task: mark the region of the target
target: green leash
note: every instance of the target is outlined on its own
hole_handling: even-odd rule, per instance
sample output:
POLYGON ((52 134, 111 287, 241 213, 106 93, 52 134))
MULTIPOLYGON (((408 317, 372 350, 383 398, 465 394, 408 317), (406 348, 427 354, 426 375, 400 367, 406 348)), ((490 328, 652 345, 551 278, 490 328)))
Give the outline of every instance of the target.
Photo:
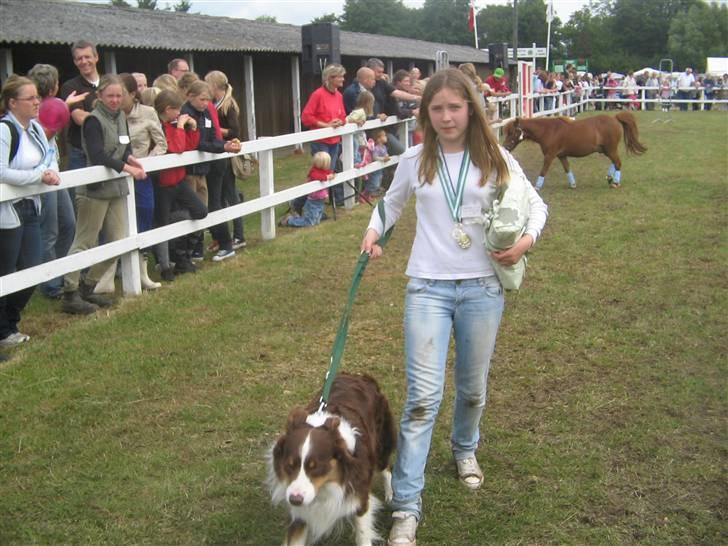
MULTIPOLYGON (((344 349, 349 326, 349 322, 352 308, 360 283, 369 260, 369 255, 362 252, 358 258, 353 277, 349 290, 348 297, 342 318, 340 322, 330 359, 330 365, 325 377, 325 381, 320 401, 319 411, 323 411, 328 403, 330 392, 340 364, 344 349)), ((394 225, 375 243, 383 247, 389 239, 393 231, 394 225)), ((377 209, 380 215, 382 222, 382 226, 386 226, 384 204, 382 199, 377 203, 377 209)))

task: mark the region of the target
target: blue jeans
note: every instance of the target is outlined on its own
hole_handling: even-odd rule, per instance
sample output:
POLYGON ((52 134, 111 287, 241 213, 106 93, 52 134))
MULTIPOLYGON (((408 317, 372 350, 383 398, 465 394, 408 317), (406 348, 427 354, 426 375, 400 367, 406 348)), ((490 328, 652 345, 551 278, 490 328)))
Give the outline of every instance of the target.
POLYGON ((394 491, 393 509, 415 513, 419 520, 421 513, 421 495, 425 481, 424 474, 434 425, 443 396, 450 335, 454 330, 455 348, 454 382, 456 390, 451 439, 452 451, 457 460, 473 456, 479 441, 479 423, 485 407, 488 370, 504 305, 503 289, 495 276, 457 281, 411 278, 407 286, 404 323, 407 389, 407 396, 400 424, 397 459, 394 466, 392 483, 394 491))
MULTIPOLYGON (((75 215, 71 197, 67 188, 42 194, 41 198, 42 206, 40 220, 40 226, 42 238, 42 257, 44 263, 66 256, 74 239, 76 223, 75 215)), ((63 289, 63 277, 57 277, 40 285, 40 292, 47 296, 51 296, 61 293, 63 289)))
MULTIPOLYGON (((38 265, 42 263, 42 245, 40 225, 40 217, 36 213, 32 200, 24 199, 14 205, 22 225, 13 229, 0 229, 0 277, 28 268, 38 265)), ((31 297, 35 287, 30 287, 0 298, 0 340, 18 331, 17 325, 21 318, 21 313, 31 297)))
POLYGON ((364 189, 365 193, 371 194, 376 192, 380 189, 382 181, 384 170, 380 170, 375 172, 369 173, 368 178, 365 182, 364 189))
POLYGON ((298 217, 294 216, 289 217, 287 224, 293 227, 305 227, 317 225, 321 222, 321 218, 324 210, 324 199, 311 199, 307 198, 303 208, 303 215, 298 217))

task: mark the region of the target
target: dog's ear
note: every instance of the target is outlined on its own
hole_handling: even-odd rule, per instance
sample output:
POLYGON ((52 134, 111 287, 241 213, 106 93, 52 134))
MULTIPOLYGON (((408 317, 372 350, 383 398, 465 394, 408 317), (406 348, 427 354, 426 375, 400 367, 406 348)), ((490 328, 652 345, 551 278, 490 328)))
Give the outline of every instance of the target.
POLYGON ((272 453, 274 461, 279 459, 282 455, 285 441, 285 435, 281 435, 273 447, 272 453))
POLYGON ((293 409, 289 414, 287 424, 287 430, 290 431, 295 429, 299 427, 304 423, 305 423, 308 416, 308 413, 302 408, 298 407, 293 409))

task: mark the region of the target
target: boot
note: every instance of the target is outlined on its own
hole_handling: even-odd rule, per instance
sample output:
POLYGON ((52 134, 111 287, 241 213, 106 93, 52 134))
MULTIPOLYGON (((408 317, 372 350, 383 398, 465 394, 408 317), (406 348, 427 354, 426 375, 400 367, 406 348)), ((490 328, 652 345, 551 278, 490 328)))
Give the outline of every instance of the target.
POLYGON ((63 292, 62 311, 69 314, 91 314, 98 310, 98 306, 92 303, 85 301, 81 297, 79 291, 77 290, 70 292, 63 292))
POLYGON ((115 294, 115 276, 117 267, 117 263, 116 261, 106 269, 94 289, 95 294, 115 294))
POLYGON ((111 307, 114 303, 113 299, 104 295, 94 293, 94 286, 89 285, 83 280, 79 285, 79 292, 82 299, 99 307, 111 307))
POLYGON ((161 283, 158 283, 151 280, 148 275, 147 266, 148 265, 146 256, 140 253, 139 258, 140 270, 141 284, 143 289, 148 290, 155 290, 161 287, 161 283))

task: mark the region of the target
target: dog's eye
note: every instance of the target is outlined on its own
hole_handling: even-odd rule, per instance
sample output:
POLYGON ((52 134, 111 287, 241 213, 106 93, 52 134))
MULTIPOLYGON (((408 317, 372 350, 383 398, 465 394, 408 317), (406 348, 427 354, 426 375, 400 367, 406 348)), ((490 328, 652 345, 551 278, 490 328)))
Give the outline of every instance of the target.
POLYGON ((315 460, 311 459, 309 459, 306 463, 306 467, 308 471, 312 471, 315 470, 317 465, 315 460))
POLYGON ((296 458, 292 458, 288 459, 286 464, 288 468, 292 470, 293 469, 297 468, 299 465, 298 459, 296 458))

